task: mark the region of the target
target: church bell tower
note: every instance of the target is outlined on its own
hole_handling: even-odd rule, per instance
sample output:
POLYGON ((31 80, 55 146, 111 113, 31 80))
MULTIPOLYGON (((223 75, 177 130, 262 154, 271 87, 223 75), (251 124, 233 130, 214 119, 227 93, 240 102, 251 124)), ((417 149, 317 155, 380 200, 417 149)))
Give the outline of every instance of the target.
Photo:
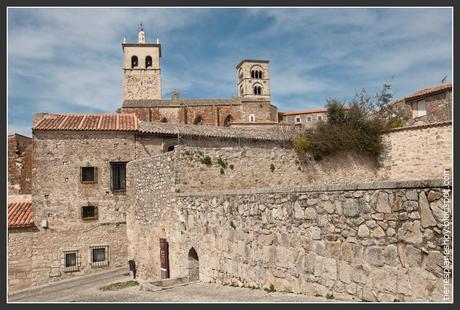
POLYGON ((147 43, 146 34, 141 23, 137 43, 129 43, 123 42, 122 46, 124 58, 123 67, 123 101, 130 100, 138 100, 161 99, 161 83, 160 68, 161 46, 158 39, 156 43, 147 43))

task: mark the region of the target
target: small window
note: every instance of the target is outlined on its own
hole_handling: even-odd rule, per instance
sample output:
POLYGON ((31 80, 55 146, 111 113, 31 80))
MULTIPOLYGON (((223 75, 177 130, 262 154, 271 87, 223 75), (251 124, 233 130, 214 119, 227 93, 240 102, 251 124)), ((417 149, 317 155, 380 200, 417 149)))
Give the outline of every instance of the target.
POLYGON ((194 121, 194 125, 203 125, 204 123, 204 121, 202 117, 201 116, 197 116, 199 117, 196 117, 194 121))
POLYGON ((307 122, 311 122, 312 121, 312 117, 308 116, 307 118, 307 122))
POLYGON ((165 123, 169 122, 168 121, 166 117, 162 117, 160 121, 160 122, 165 123))
POLYGON ((152 68, 152 58, 151 56, 147 56, 145 60, 145 68, 152 68))
POLYGON ((426 108, 426 104, 424 101, 420 101, 415 103, 414 104, 414 114, 413 112, 414 117, 418 117, 425 116, 427 113, 426 108))
POLYGON ((115 193, 124 193, 126 190, 126 162, 122 162, 120 163, 111 163, 111 173, 112 183, 111 181, 112 187, 112 191, 115 193))
POLYGON ((78 271, 79 269, 79 262, 78 251, 65 251, 64 254, 64 270, 65 272, 69 272, 78 271))
POLYGON ((97 219, 97 207, 93 206, 84 206, 83 205, 81 214, 83 220, 97 219))
POLYGON ((132 56, 131 61, 131 68, 137 68, 138 66, 138 60, 137 56, 132 56))
POLYGON ((322 119, 322 116, 318 116, 317 119, 319 121, 323 120, 322 119))
POLYGON ((81 182, 84 183, 96 183, 96 179, 97 171, 96 167, 81 167, 81 182))
POLYGON ((262 90, 261 86, 254 86, 254 94, 256 95, 260 95, 262 94, 262 90))
POLYGON ((300 115, 299 117, 298 115, 295 119, 296 124, 297 123, 300 123, 301 121, 300 115))
POLYGON ((233 121, 233 119, 232 115, 228 115, 224 120, 224 127, 229 127, 230 125, 233 121))
POLYGON ((92 246, 90 248, 91 262, 91 266, 94 267, 108 266, 109 264, 108 250, 108 246, 92 246))
POLYGON ((256 115, 253 114, 249 115, 249 122, 255 122, 255 116, 256 115))

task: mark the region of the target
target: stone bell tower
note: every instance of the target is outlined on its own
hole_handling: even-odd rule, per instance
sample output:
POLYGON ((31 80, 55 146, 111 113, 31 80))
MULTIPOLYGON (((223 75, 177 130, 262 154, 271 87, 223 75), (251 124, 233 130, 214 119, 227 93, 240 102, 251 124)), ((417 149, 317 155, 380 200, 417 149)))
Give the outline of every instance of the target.
POLYGON ((239 97, 241 97, 253 100, 270 100, 270 93, 269 60, 243 60, 236 66, 237 72, 237 92, 239 97))
POLYGON ((161 47, 158 38, 156 44, 150 43, 146 43, 146 36, 141 23, 137 43, 129 43, 123 42, 122 46, 124 58, 123 67, 123 101, 130 100, 138 100, 161 99, 161 84, 160 67, 161 47))

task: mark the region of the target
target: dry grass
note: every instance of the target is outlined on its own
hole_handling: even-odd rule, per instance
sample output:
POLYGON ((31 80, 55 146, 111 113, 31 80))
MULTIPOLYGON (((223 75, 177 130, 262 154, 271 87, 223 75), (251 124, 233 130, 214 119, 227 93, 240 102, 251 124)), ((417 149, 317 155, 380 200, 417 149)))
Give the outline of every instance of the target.
POLYGON ((140 284, 138 282, 133 280, 128 280, 130 281, 122 282, 118 282, 110 284, 106 286, 100 287, 99 290, 106 291, 115 291, 130 287, 137 286, 140 284))

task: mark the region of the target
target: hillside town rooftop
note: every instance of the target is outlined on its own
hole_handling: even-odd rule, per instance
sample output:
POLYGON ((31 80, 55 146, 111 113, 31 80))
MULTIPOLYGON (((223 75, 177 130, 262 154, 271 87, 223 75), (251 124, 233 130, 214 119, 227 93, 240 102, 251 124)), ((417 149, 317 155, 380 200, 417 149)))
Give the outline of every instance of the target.
POLYGON ((405 100, 408 101, 419 99, 420 99, 426 96, 437 94, 437 93, 441 93, 448 90, 452 90, 452 84, 450 83, 445 83, 441 84, 422 89, 416 91, 410 95, 405 97, 405 100))

